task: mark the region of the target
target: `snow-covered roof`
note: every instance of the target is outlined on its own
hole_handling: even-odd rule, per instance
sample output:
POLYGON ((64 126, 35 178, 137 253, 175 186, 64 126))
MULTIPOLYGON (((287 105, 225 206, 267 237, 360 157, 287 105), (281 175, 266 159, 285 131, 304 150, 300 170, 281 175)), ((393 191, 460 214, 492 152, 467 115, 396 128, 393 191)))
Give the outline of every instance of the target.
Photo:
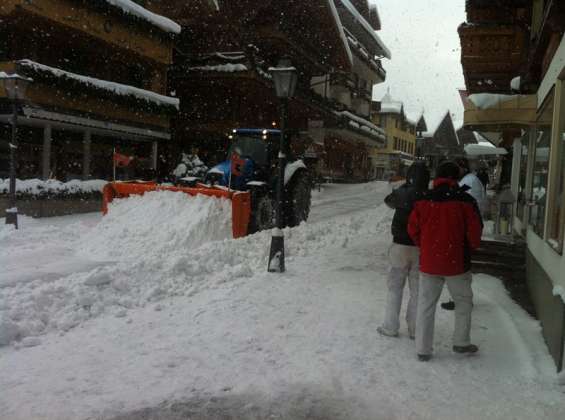
POLYGON ((404 112, 405 112, 406 120, 412 125, 417 126, 419 122, 423 115, 423 111, 417 111, 419 112, 413 111, 409 111, 405 109, 404 112))
POLYGON ((31 82, 34 80, 16 73, 8 73, 1 71, 0 72, 0 78, 3 79, 16 79, 25 80, 31 82))
MULTIPOLYGON (((426 133, 431 135, 433 137, 439 128, 442 124, 444 120, 448 117, 451 119, 450 115, 451 115, 450 111, 448 109, 443 115, 443 117, 437 121, 435 123, 426 133)), ((455 126, 454 129, 455 131, 455 126)))
POLYGON ((468 100, 475 105, 478 109, 485 109, 493 107, 512 100, 523 95, 492 94, 490 93, 480 93, 478 94, 473 94, 468 97, 468 100))
POLYGON ((234 64, 228 63, 226 64, 214 65, 198 66, 188 67, 188 70, 197 71, 206 71, 225 72, 229 73, 245 71, 249 69, 243 64, 234 64))
POLYGON ((333 111, 337 115, 349 119, 349 125, 355 128, 363 130, 381 139, 385 139, 386 134, 382 128, 377 126, 368 120, 358 116, 348 111, 333 111))
POLYGON ((464 148, 466 154, 470 156, 493 155, 505 155, 508 153, 506 149, 502 148, 498 148, 493 145, 489 143, 481 143, 479 144, 467 144, 464 148))
POLYGON ((179 110, 180 103, 179 99, 158 94, 154 92, 123 84, 103 80, 80 75, 44 65, 25 59, 17 62, 18 67, 29 68, 40 73, 49 73, 52 77, 69 79, 82 84, 99 89, 108 91, 118 95, 127 96, 133 96, 136 98, 162 106, 172 106, 179 110))
POLYGON ((380 113, 388 113, 403 114, 403 104, 401 101, 397 101, 393 100, 390 94, 390 91, 387 90, 387 92, 381 100, 381 108, 380 113))
POLYGON ((382 102, 381 105, 381 113, 392 113, 401 114, 403 109, 403 105, 402 102, 399 102, 396 101, 392 102, 382 102))
POLYGON ((352 3, 348 0, 339 0, 343 5, 356 20, 360 23, 363 28, 373 39, 379 46, 382 50, 385 57, 391 59, 391 53, 384 43, 373 28, 371 26, 352 3))
POLYGON ((109 4, 122 10, 123 12, 131 15, 146 21, 166 32, 177 34, 180 34, 182 29, 180 25, 170 19, 152 12, 148 10, 131 0, 104 0, 109 4))
POLYGON ((344 28, 335 5, 334 0, 327 0, 329 6, 335 21, 343 45, 346 51, 349 60, 349 64, 352 65, 353 63, 353 56, 347 38, 345 34, 344 28))

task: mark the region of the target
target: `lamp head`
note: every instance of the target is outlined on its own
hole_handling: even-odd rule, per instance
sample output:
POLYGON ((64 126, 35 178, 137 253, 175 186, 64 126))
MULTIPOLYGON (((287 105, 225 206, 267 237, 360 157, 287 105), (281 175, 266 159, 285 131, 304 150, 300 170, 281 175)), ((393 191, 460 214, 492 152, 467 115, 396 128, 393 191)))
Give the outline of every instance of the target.
POLYGON ((276 67, 269 68, 269 71, 272 75, 277 97, 282 98, 290 98, 294 96, 297 84, 297 73, 296 68, 292 66, 290 59, 282 57, 276 67))
POLYGON ((32 82, 32 79, 16 74, 8 74, 0 71, 0 81, 3 82, 4 87, 7 97, 11 100, 21 100, 25 99, 25 95, 27 90, 28 85, 32 82))

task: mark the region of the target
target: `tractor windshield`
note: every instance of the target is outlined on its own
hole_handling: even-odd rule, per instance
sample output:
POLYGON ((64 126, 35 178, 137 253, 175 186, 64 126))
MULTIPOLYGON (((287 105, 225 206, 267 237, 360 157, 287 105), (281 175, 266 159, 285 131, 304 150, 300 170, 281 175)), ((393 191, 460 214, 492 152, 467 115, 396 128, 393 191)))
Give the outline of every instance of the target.
POLYGON ((237 136, 234 142, 231 146, 228 153, 228 159, 234 152, 244 158, 249 158, 254 161, 258 165, 268 165, 268 143, 259 137, 251 136, 237 136))

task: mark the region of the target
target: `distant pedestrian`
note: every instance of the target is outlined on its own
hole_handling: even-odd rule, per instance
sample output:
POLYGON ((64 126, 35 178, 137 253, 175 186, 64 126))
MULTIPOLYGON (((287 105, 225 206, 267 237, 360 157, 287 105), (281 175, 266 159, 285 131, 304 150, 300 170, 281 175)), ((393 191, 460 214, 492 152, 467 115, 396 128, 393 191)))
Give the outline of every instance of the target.
POLYGON ((385 203, 395 210, 391 227, 393 242, 389 251, 390 269, 387 280, 388 290, 384 323, 376 330, 383 335, 397 338, 400 325, 399 320, 403 293, 407 279, 410 293, 406 315, 409 336, 413 339, 415 334, 416 310, 418 292, 419 252, 413 241, 409 235, 407 229, 408 220, 415 201, 422 197, 423 193, 427 191, 430 178, 430 174, 424 163, 419 162, 414 164, 408 169, 407 182, 395 190, 385 198, 385 203))
POLYGON ((482 222, 475 200, 458 185, 459 168, 455 163, 447 161, 441 164, 437 170, 437 176, 433 183, 433 189, 424 195, 422 199, 416 202, 408 222, 408 231, 415 244, 420 247, 420 276, 416 328, 416 347, 419 360, 428 361, 432 357, 436 306, 445 282, 455 303, 455 325, 453 339, 453 351, 459 353, 474 353, 478 351, 478 347, 470 342, 471 313, 473 304, 470 252, 480 246, 482 222))

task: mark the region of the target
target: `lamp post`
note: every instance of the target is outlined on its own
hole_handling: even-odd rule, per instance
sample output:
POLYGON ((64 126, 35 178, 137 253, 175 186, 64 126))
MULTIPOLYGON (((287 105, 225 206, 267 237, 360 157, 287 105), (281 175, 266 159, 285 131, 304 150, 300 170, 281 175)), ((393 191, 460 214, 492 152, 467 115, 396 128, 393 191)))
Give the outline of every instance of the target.
POLYGON ((10 150, 10 173, 9 196, 10 198, 9 207, 6 211, 6 224, 12 224, 18 230, 18 214, 16 198, 16 156, 18 147, 17 134, 17 122, 19 102, 24 99, 27 87, 32 80, 17 74, 7 74, 0 71, 0 79, 3 83, 6 95, 12 104, 11 140, 9 144, 10 150))
POLYGON ((269 258, 268 271, 281 273, 285 271, 284 233, 283 235, 284 220, 283 208, 284 202, 284 180, 286 161, 286 157, 285 132, 287 123, 288 111, 288 102, 289 98, 293 97, 296 89, 297 81, 297 76, 296 69, 291 64, 290 60, 286 58, 282 58, 276 67, 269 68, 276 90, 276 94, 280 101, 280 131, 279 162, 277 186, 276 213, 276 226, 273 231, 269 258))

